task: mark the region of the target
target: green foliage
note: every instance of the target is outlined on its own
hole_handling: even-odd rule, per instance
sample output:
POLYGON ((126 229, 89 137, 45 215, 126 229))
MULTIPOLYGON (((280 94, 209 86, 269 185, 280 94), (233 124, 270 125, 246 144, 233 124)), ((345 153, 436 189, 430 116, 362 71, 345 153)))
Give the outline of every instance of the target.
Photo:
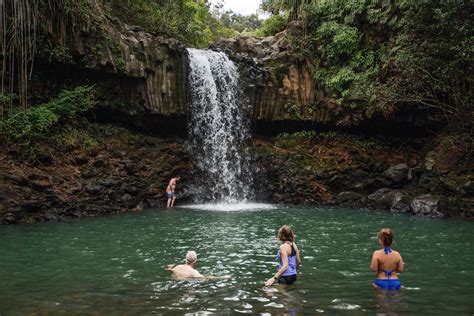
POLYGON ((310 140, 316 136, 316 131, 312 130, 305 130, 301 131, 295 132, 291 134, 287 133, 282 133, 278 134, 276 138, 278 139, 282 139, 297 138, 310 140))
POLYGON ((377 14, 385 12, 383 4, 361 0, 344 1, 338 0, 330 2, 322 1, 306 6, 308 17, 308 38, 304 41, 298 41, 299 50, 308 56, 312 56, 317 60, 318 70, 315 74, 315 79, 322 83, 332 100, 338 104, 352 108, 367 107, 374 100, 369 96, 373 91, 372 85, 376 81, 379 69, 377 62, 382 51, 376 46, 372 37, 379 34, 372 34, 372 23, 378 23, 382 20, 377 14), (370 17, 367 12, 371 12, 370 17))
MULTIPOLYGON (((328 140, 333 141, 340 144, 347 144, 361 149, 376 150, 383 150, 391 147, 391 140, 386 138, 370 137, 365 137, 357 135, 347 133, 337 132, 323 132, 316 135, 318 140, 328 140)), ((400 144, 398 140, 393 143, 400 144)))
POLYGON ((280 13, 284 12, 288 14, 288 21, 292 21, 294 20, 301 19, 304 15, 304 8, 305 4, 311 3, 311 0, 263 0, 261 4, 262 9, 275 15, 280 13))
POLYGON ((324 59, 328 66, 336 64, 341 60, 347 59, 358 47, 360 35, 358 31, 355 27, 338 23, 334 21, 329 21, 321 24, 314 32, 312 40, 318 44, 318 51, 324 59))
POLYGON ((442 1, 430 5, 416 2, 402 2, 401 8, 405 13, 401 21, 402 25, 401 33, 397 40, 396 45, 390 52, 391 59, 397 72, 397 76, 392 77, 383 88, 384 96, 390 101, 396 103, 405 100, 441 110, 446 116, 448 124, 462 132, 470 131, 474 133, 472 126, 474 97, 472 91, 474 66, 472 62, 474 58, 474 21, 472 17, 472 7, 467 2, 457 1, 450 3, 442 1))
POLYGON ((271 36, 276 34, 282 31, 286 28, 287 24, 287 16, 282 14, 276 14, 278 15, 273 15, 266 19, 263 23, 261 27, 257 30, 256 34, 260 36, 271 36))
POLYGON ((285 105, 284 110, 290 119, 297 120, 301 119, 302 117, 301 109, 299 107, 297 103, 294 99, 288 99, 285 105))
POLYGON ((161 34, 167 37, 172 37, 177 39, 189 46, 198 47, 206 47, 215 39, 221 37, 230 37, 236 34, 232 26, 226 25, 210 12, 209 3, 205 0, 163 0, 159 1, 153 0, 105 0, 109 7, 108 15, 116 17, 130 25, 136 25, 140 26, 149 32, 161 34))
POLYGON ((91 128, 91 124, 87 124, 85 128, 67 127, 58 133, 55 137, 56 144, 62 149, 66 151, 70 151, 78 149, 84 151, 89 154, 97 153, 100 149, 100 143, 92 134, 91 128))
POLYGON ((66 63, 71 63, 73 62, 73 58, 68 48, 64 46, 53 46, 50 50, 46 49, 42 50, 47 54, 48 61, 50 62, 55 61, 53 60, 60 61, 66 63))
POLYGON ((2 122, 1 128, 2 134, 6 134, 8 138, 14 140, 31 138, 32 136, 42 134, 50 130, 50 128, 56 124, 59 118, 56 114, 46 107, 42 106, 34 107, 26 111, 19 111, 9 116, 6 120, 2 122))
MULTIPOLYGON (((313 130, 305 130, 292 133, 282 133, 277 135, 276 138, 278 146, 285 148, 290 148, 303 141, 316 141, 320 142, 325 141, 333 141, 339 144, 345 144, 356 147, 371 150, 383 150, 391 147, 390 141, 384 138, 372 137, 365 137, 348 133, 336 132, 317 132, 313 130)), ((393 141, 394 144, 398 144, 403 143, 398 139, 393 141)))
POLYGON ((122 57, 118 57, 116 58, 115 59, 115 66, 118 72, 124 73, 126 71, 126 67, 124 59, 122 57))
POLYGON ((10 102, 14 102, 18 101, 19 97, 18 95, 14 94, 10 94, 6 93, 8 94, 1 94, 0 97, 0 102, 3 104, 9 104, 10 102))
POLYGON ((21 111, 17 110, 11 113, 0 122, 0 134, 6 139, 12 141, 20 141, 28 143, 33 139, 48 134, 56 127, 58 122, 70 121, 76 119, 80 113, 87 111, 94 107, 96 103, 94 99, 94 89, 90 86, 79 86, 72 90, 65 90, 60 93, 57 98, 53 99, 46 103, 32 107, 25 111, 21 111))
POLYGON ((236 13, 231 10, 222 11, 223 5, 217 4, 211 12, 214 17, 225 27, 238 33, 246 33, 256 31, 262 24, 262 22, 256 14, 244 15, 236 13))
POLYGON ((78 116, 78 114, 85 112, 93 108, 96 104, 94 97, 95 90, 93 86, 78 86, 72 90, 65 90, 61 91, 57 98, 51 100, 47 103, 38 107, 44 106, 49 109, 54 113, 61 119, 67 120, 68 119, 72 119, 78 116))
MULTIPOLYGON (((443 120, 454 126, 462 125, 464 130, 472 129, 472 105, 474 100, 472 92, 473 81, 474 37, 472 33, 474 23, 470 13, 468 2, 462 1, 447 2, 405 1, 334 0, 330 1, 308 1, 301 8, 306 24, 306 35, 295 35, 291 37, 295 57, 307 59, 314 64, 314 77, 317 82, 321 83, 326 93, 325 98, 340 105, 362 112, 369 116, 376 112, 389 116, 395 111, 397 106, 409 105, 433 108, 443 115, 443 120)), ((265 1, 273 4, 287 1, 265 1)))

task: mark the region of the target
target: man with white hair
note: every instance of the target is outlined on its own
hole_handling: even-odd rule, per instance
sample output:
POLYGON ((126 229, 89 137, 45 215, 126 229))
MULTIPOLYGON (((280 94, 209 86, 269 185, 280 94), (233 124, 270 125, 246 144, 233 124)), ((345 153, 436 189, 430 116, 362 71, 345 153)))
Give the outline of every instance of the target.
POLYGON ((204 276, 199 273, 195 268, 196 263, 197 259, 197 255, 195 251, 188 251, 185 260, 185 264, 175 265, 171 264, 167 266, 167 270, 172 273, 172 277, 178 280, 182 280, 196 278, 204 278, 204 276))

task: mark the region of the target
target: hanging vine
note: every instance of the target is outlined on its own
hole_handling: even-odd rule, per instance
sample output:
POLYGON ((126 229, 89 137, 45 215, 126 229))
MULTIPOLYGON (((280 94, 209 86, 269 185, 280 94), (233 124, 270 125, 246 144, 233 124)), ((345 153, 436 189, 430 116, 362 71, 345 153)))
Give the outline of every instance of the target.
POLYGON ((21 109, 27 109, 28 83, 32 70, 36 47, 36 34, 38 19, 38 0, 0 0, 0 33, 1 83, 0 116, 3 116, 6 105, 11 109, 13 107, 14 95, 18 95, 18 101, 21 109))

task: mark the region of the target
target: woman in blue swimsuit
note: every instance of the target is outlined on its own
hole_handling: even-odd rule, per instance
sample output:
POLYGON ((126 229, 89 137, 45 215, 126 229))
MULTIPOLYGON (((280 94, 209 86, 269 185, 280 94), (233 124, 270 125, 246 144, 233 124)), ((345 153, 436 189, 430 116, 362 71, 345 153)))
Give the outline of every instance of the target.
POLYGON ((270 286, 276 281, 281 284, 292 284, 296 281, 299 270, 300 262, 300 257, 298 249, 294 241, 294 235, 290 225, 283 225, 278 231, 278 239, 284 243, 280 247, 277 256, 278 264, 279 264, 277 273, 273 277, 266 281, 265 285, 270 286))
POLYGON ((374 283, 374 287, 383 289, 394 290, 400 290, 400 281, 396 273, 400 273, 404 271, 404 263, 400 253, 391 249, 393 238, 393 232, 388 228, 384 228, 379 231, 378 236, 379 242, 382 248, 383 249, 378 250, 373 253, 372 259, 370 267, 371 271, 376 272, 376 278, 374 283))

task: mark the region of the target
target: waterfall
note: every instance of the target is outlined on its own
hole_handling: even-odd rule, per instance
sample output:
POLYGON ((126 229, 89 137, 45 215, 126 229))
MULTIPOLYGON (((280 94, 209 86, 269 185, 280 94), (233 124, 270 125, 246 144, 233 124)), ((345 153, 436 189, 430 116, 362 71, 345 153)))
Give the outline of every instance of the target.
POLYGON ((244 202, 250 198, 250 188, 252 184, 252 179, 250 171, 249 154, 247 143, 250 138, 250 120, 247 114, 248 105, 239 86, 239 74, 236 65, 223 53, 206 50, 188 49, 190 62, 189 84, 190 94, 189 110, 190 114, 189 125, 189 144, 197 163, 199 177, 202 183, 197 190, 197 196, 203 201, 223 202, 228 203, 244 202))

